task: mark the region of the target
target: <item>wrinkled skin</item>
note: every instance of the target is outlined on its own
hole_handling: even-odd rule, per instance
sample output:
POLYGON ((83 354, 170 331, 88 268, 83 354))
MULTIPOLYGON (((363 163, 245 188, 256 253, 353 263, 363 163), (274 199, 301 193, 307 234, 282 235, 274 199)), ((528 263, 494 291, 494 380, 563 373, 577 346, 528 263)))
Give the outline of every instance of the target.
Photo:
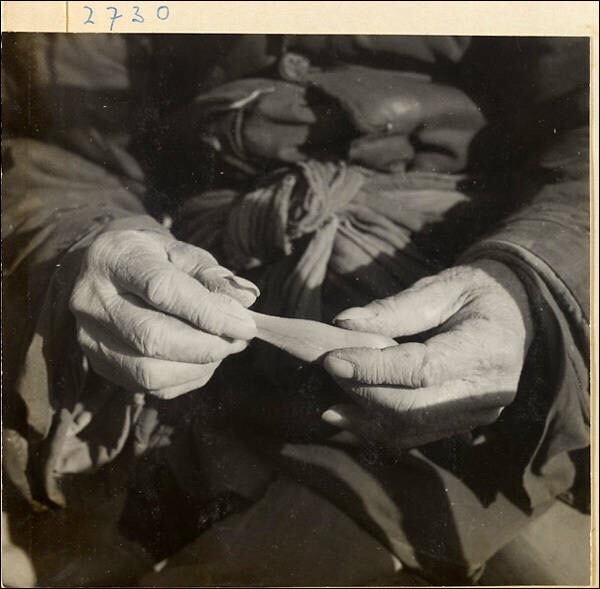
POLYGON ((235 276, 228 270, 220 266, 208 252, 177 240, 165 232, 155 231, 119 230, 102 233, 88 249, 71 297, 70 306, 77 320, 79 342, 93 369, 102 376, 134 392, 146 392, 165 399, 173 398, 203 386, 226 356, 243 350, 256 333, 255 323, 246 308, 252 304, 258 295, 258 289, 252 284, 235 276))
POLYGON ((325 368, 349 394, 355 403, 334 406, 321 416, 328 423, 347 430, 361 438, 394 449, 414 447, 492 423, 515 397, 526 354, 531 341, 533 328, 526 291, 519 279, 508 266, 492 260, 481 260, 471 264, 455 267, 419 281, 412 287, 394 296, 373 302, 365 307, 349 309, 336 316, 335 324, 348 329, 380 333, 396 338, 425 333, 423 343, 409 342, 381 350, 358 348, 333 351, 324 359, 325 368))

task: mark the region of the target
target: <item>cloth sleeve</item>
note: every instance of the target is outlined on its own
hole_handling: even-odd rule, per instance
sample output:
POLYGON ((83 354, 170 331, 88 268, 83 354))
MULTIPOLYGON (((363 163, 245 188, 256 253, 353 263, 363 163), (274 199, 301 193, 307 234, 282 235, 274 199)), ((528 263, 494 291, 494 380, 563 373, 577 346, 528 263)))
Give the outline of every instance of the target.
MULTIPOLYGON (((533 404, 540 413, 537 425, 528 432, 529 437, 522 447, 529 449, 528 462, 525 466, 524 485, 534 505, 560 493, 583 510, 589 510, 589 483, 584 474, 589 468, 590 403, 589 398, 590 341, 589 336, 589 185, 587 173, 588 136, 585 129, 564 140, 559 149, 565 157, 545 160, 544 165, 554 164, 556 172, 562 170, 561 178, 542 187, 525 207, 504 221, 492 232, 477 243, 462 258, 462 262, 480 258, 491 258, 506 263, 520 276, 529 293, 535 328, 535 338, 524 368, 515 407, 510 408, 509 415, 515 417, 520 411, 525 419, 533 404), (527 402, 527 394, 539 397, 534 401, 527 402)), ((524 443, 526 436, 522 430, 517 437, 524 443)), ((506 415, 501 427, 511 420, 506 415)))
POLYGON ((98 35, 18 35, 4 37, 3 81, 4 107, 2 228, 3 254, 3 409, 4 464, 9 488, 17 487, 19 496, 62 503, 62 495, 55 483, 56 463, 72 416, 88 377, 84 360, 76 342, 74 319, 68 309, 69 296, 85 249, 99 232, 115 228, 166 231, 149 213, 148 199, 151 192, 142 167, 130 148, 135 119, 136 96, 143 91, 143 83, 135 79, 135 66, 142 63, 143 38, 133 48, 126 38, 98 35))
POLYGON ((544 40, 537 45, 537 58, 530 62, 528 94, 529 107, 504 128, 511 130, 521 161, 516 167, 510 189, 520 205, 489 231, 460 258, 461 263, 484 257, 502 261, 512 267, 528 289, 535 326, 535 338, 524 368, 516 401, 497 425, 515 445, 522 444, 525 464, 523 483, 533 506, 558 495, 585 511, 589 510, 590 495, 589 465, 590 407, 589 395, 590 329, 590 243, 589 239, 590 191, 589 174, 588 77, 585 40, 544 40), (527 429, 523 425, 528 415, 536 422, 527 429))

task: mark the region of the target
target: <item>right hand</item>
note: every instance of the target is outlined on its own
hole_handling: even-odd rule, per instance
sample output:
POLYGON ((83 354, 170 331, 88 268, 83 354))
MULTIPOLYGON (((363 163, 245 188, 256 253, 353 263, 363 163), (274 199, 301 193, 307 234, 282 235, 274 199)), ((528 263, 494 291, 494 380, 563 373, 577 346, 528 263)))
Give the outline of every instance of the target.
POLYGON ((206 384, 221 361, 228 355, 243 350, 256 333, 256 327, 247 307, 254 303, 260 291, 251 283, 238 277, 218 263, 208 252, 175 239, 167 233, 131 230, 115 230, 104 233, 97 237, 87 251, 70 299, 70 307, 77 320, 78 340, 93 369, 103 377, 132 391, 146 392, 164 399, 170 399, 201 387, 206 384))

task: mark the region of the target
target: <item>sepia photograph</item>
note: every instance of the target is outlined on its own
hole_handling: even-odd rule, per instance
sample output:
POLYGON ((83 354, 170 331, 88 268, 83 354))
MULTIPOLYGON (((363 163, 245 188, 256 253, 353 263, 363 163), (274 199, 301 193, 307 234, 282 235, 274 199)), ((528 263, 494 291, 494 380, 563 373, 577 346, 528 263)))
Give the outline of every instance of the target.
POLYGON ((314 34, 265 32, 130 32, 135 23, 159 27, 177 17, 176 8, 165 2, 77 4, 78 31, 2 30, 2 585, 8 587, 411 586, 591 586, 593 493, 590 446, 597 407, 591 399, 591 216, 598 207, 591 194, 590 114, 592 41, 585 35, 314 34))

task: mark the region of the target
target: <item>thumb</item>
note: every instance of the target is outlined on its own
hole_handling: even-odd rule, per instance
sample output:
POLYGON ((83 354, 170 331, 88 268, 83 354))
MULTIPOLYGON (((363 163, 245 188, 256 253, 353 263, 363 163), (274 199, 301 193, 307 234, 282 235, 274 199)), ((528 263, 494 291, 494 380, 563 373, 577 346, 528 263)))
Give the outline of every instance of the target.
POLYGON ((336 316, 333 321, 337 326, 347 329, 384 334, 394 338, 404 336, 417 334, 439 326, 455 313, 463 305, 464 284, 459 280, 452 279, 452 273, 445 272, 435 276, 424 278, 411 287, 393 296, 377 300, 363 307, 356 307, 347 309, 336 316))
POLYGON ((364 442, 374 442, 381 438, 382 425, 380 419, 373 415, 369 416, 364 409, 356 405, 350 404, 338 404, 329 408, 321 415, 321 419, 330 425, 350 432, 364 442))

